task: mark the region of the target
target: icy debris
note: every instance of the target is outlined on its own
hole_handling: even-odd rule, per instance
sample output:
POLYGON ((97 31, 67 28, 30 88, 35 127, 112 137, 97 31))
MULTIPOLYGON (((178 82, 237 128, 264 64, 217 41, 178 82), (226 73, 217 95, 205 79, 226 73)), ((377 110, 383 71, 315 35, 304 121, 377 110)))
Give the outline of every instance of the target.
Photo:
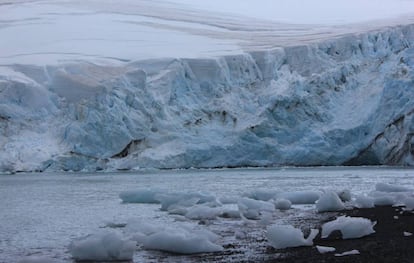
POLYGON ((19 263, 56 263, 57 261, 53 259, 47 257, 41 256, 28 256, 23 258, 16 262, 19 263))
POLYGON ((265 211, 270 212, 271 212, 275 211, 275 207, 273 203, 264 201, 256 200, 244 197, 245 198, 240 198, 238 202, 238 207, 241 214, 242 215, 248 219, 252 219, 255 220, 260 219, 261 212, 265 211))
POLYGON ((105 261, 132 260, 134 252, 136 248, 136 242, 129 240, 125 240, 120 233, 115 232, 111 231, 103 231, 98 233, 97 233, 80 238, 72 241, 69 247, 69 251, 75 260, 105 261))
POLYGON ((155 203, 159 203, 161 202, 157 199, 157 195, 163 191, 155 190, 141 189, 143 190, 128 191, 120 192, 119 197, 122 199, 123 203, 149 203, 147 204, 155 203))
POLYGON ((406 197, 404 201, 403 202, 404 206, 405 204, 405 209, 408 210, 414 210, 414 198, 412 197, 406 197))
POLYGON ((219 239, 219 236, 204 228, 185 223, 180 223, 169 226, 153 224, 147 222, 143 222, 139 220, 130 220, 124 230, 125 234, 131 239, 138 242, 138 244, 142 244, 144 248, 155 250, 159 250, 183 254, 188 254, 220 251, 224 248, 214 243, 219 239))
POLYGON ((220 208, 215 207, 211 207, 204 205, 196 205, 188 209, 187 213, 184 215, 189 219, 195 220, 210 219, 216 219, 222 213, 222 209, 220 208))
POLYGON ((352 255, 358 255, 361 253, 357 250, 350 250, 352 251, 347 251, 342 253, 336 254, 334 255, 337 257, 347 256, 352 255))
POLYGON ((217 235, 207 230, 200 231, 190 230, 183 228, 166 228, 156 233, 150 235, 144 240, 143 245, 146 249, 158 250, 182 254, 190 254, 222 251, 223 247, 219 245, 212 243, 217 240, 217 235))
POLYGON ((155 233, 161 229, 162 229, 162 227, 158 225, 148 223, 141 220, 136 219, 132 219, 127 222, 127 223, 124 229, 123 230, 126 236, 130 239, 135 241, 139 244, 142 244, 147 236, 151 234, 155 233))
POLYGON ((377 183, 375 187, 376 191, 385 192, 407 192, 412 191, 412 190, 406 187, 397 185, 382 183, 377 183))
POLYGON ((257 200, 265 201, 269 201, 270 199, 274 199, 277 194, 277 191, 272 190, 268 190, 258 189, 246 194, 246 197, 257 200))
POLYGON ((274 204, 275 204, 275 208, 281 210, 286 210, 290 209, 292 204, 291 201, 281 198, 283 199, 277 199, 274 204))
POLYGON ((309 236, 305 239, 302 231, 301 230, 290 225, 272 225, 267 228, 266 236, 270 242, 271 246, 277 249, 281 249, 290 247, 309 246, 313 246, 313 240, 320 231, 316 229, 311 229, 309 236))
POLYGON ((414 233, 404 231, 403 234, 405 237, 412 236, 413 234, 414 233))
POLYGON ((314 204, 320 197, 322 193, 318 191, 293 191, 291 192, 286 192, 280 193, 275 196, 275 198, 280 199, 285 199, 289 200, 292 204, 314 204))
POLYGON ((209 194, 201 193, 165 193, 157 195, 157 199, 161 202, 161 211, 168 211, 171 209, 175 209, 178 207, 190 207, 196 204, 201 204, 210 203, 214 205, 218 205, 218 203, 215 196, 209 194))
POLYGON ((226 208, 225 207, 222 211, 222 212, 220 216, 224 218, 233 218, 238 219, 242 216, 240 216, 240 211, 238 210, 226 208))
POLYGON ((322 246, 316 246, 317 249, 319 253, 323 254, 336 251, 336 248, 332 247, 322 246))
POLYGON ((223 196, 219 198, 218 197, 218 202, 220 202, 222 204, 236 204, 239 199, 239 197, 237 196, 223 196))
POLYGON ((360 195, 356 197, 355 202, 357 207, 360 208, 373 208, 374 206, 374 198, 368 196, 362 195, 360 195))
POLYGON ((373 228, 377 222, 372 222, 368 219, 359 217, 352 217, 342 216, 334 220, 326 223, 322 225, 322 232, 321 234, 322 238, 326 238, 334 231, 339 230, 342 234, 343 239, 359 238, 376 232, 373 228))
POLYGON ((344 210, 345 208, 344 204, 335 192, 330 191, 325 193, 324 193, 317 202, 316 204, 316 208, 318 212, 337 211, 344 210))
POLYGON ((377 206, 391 206, 395 204, 395 200, 393 196, 385 195, 383 196, 378 196, 374 198, 374 205, 377 206))
POLYGON ((341 200, 342 202, 346 202, 351 201, 351 196, 352 198, 351 191, 347 189, 345 189, 337 192, 336 192, 338 196, 341 200))
POLYGON ((392 217, 396 220, 400 218, 397 216, 392 217))

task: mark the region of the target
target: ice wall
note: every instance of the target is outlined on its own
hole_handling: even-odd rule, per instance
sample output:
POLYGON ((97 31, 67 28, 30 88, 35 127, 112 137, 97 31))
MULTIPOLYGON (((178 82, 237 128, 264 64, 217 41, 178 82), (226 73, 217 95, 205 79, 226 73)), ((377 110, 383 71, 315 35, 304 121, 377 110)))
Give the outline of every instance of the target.
POLYGON ((82 62, 50 66, 14 65, 0 67, 0 171, 89 170, 152 168, 221 167, 291 165, 352 165, 369 164, 414 165, 414 25, 407 25, 356 35, 348 35, 317 43, 208 59, 166 59, 139 61, 119 66, 105 66, 82 62))

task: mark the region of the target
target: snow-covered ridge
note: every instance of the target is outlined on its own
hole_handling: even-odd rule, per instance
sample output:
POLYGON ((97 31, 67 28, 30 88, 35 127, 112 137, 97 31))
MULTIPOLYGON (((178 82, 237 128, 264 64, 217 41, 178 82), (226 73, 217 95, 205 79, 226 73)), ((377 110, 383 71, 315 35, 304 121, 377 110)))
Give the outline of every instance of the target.
POLYGON ((141 60, 120 65, 99 65, 87 62, 76 62, 46 66, 16 64, 0 66, 0 171, 130 169, 139 168, 224 167, 245 166, 373 164, 413 165, 414 99, 413 81, 414 77, 414 25, 404 25, 358 34, 354 34, 310 44, 210 58, 141 60))

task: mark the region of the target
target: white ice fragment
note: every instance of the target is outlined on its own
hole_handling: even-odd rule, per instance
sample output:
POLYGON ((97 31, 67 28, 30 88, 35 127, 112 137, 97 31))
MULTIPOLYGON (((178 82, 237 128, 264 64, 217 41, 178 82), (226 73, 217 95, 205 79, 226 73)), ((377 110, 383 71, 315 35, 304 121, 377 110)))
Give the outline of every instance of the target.
POLYGON ((155 233, 160 230, 161 226, 159 225, 151 224, 147 222, 141 220, 135 219, 130 219, 123 230, 126 235, 129 239, 133 240, 140 244, 142 244, 147 236, 151 234, 155 233))
POLYGON ((320 197, 321 196, 321 192, 317 191, 293 191, 291 192, 286 192, 277 194, 275 197, 279 199, 285 199, 289 200, 292 204, 314 204, 320 197))
POLYGON ((409 188, 402 186, 390 184, 382 183, 377 183, 375 187, 376 191, 385 192, 406 192, 411 191, 409 188))
POLYGON ((345 190, 338 191, 337 193, 338 197, 342 200, 340 201, 347 202, 351 200, 351 191, 347 189, 343 189, 345 190))
POLYGON ((414 233, 404 231, 403 234, 405 237, 412 236, 413 234, 414 233))
POLYGON ((309 246, 313 246, 313 240, 320 231, 316 229, 311 229, 309 236, 305 239, 302 231, 290 225, 273 225, 267 228, 266 236, 270 242, 271 246, 277 249, 281 249, 290 247, 309 246))
POLYGON ((188 212, 184 215, 189 219, 195 220, 210 219, 216 219, 222 212, 223 211, 219 208, 215 207, 211 207, 204 205, 197 205, 188 209, 188 212))
POLYGON ((247 194, 246 196, 249 198, 257 200, 268 201, 276 196, 277 192, 274 190, 269 190, 257 189, 247 194))
POLYGON ((345 207, 341 200, 335 192, 330 191, 325 193, 324 193, 317 202, 316 204, 316 208, 318 212, 337 211, 343 210, 346 208, 345 207))
POLYGON ((219 245, 215 244, 211 241, 212 236, 205 231, 189 231, 184 228, 170 228, 153 234, 148 236, 144 243, 144 248, 149 249, 158 250, 182 254, 190 254, 222 251, 223 247, 219 245))
POLYGON ((357 196, 355 201, 358 208, 373 208, 374 206, 374 198, 362 195, 358 195, 360 196, 357 196))
POLYGON ((103 231, 81 238, 77 239, 71 242, 69 249, 72 256, 75 260, 106 261, 132 260, 134 252, 136 248, 136 242, 129 240, 124 240, 120 233, 109 231, 103 231))
POLYGON ((326 238, 334 231, 339 230, 342 234, 342 239, 346 239, 359 238, 376 232, 373 228, 377 222, 372 222, 368 219, 359 217, 352 217, 342 216, 334 220, 326 223, 322 225, 322 238, 326 238))
POLYGON ((264 201, 256 200, 248 198, 240 198, 238 202, 238 207, 241 214, 248 219, 252 219, 256 220, 260 218, 260 215, 262 211, 272 212, 276 210, 273 203, 264 201))
POLYGON ((220 216, 224 218, 238 218, 236 219, 240 218, 240 211, 238 210, 226 208, 224 208, 220 216))
POLYGON ((316 246, 317 249, 319 253, 323 254, 331 252, 333 252, 337 249, 333 247, 320 246, 316 246))
POLYGON ((56 263, 57 261, 53 259, 47 257, 41 256, 28 256, 23 258, 16 262, 19 263, 56 263))
POLYGON ((414 210, 414 198, 412 197, 406 197, 404 201, 403 202, 404 206, 405 204, 405 209, 408 210, 414 210))
POLYGON ((352 251, 347 251, 339 254, 335 254, 336 257, 339 257, 351 255, 358 255, 361 253, 357 250, 350 250, 352 251))
POLYGON ((218 198, 218 201, 222 204, 236 204, 239 198, 240 197, 234 196, 225 196, 218 198))
POLYGON ((292 204, 289 200, 285 199, 281 198, 283 199, 277 199, 274 204, 275 204, 275 208, 281 210, 286 210, 290 209, 292 204))
POLYGON ((397 216, 392 217, 397 220, 398 219, 400 218, 397 216))
POLYGON ((213 195, 202 193, 164 193, 156 196, 157 200, 161 202, 161 211, 167 211, 171 209, 175 209, 178 207, 190 207, 196 204, 212 203, 216 203, 216 199, 213 195))
POLYGON ((391 206, 395 204, 395 200, 393 196, 384 195, 382 196, 378 196, 374 198, 374 205, 377 206, 391 206))
POLYGON ((120 192, 119 197, 122 199, 123 203, 160 203, 160 201, 156 199, 157 194, 161 193, 161 191, 152 190, 144 189, 140 189, 142 190, 128 191, 120 192))

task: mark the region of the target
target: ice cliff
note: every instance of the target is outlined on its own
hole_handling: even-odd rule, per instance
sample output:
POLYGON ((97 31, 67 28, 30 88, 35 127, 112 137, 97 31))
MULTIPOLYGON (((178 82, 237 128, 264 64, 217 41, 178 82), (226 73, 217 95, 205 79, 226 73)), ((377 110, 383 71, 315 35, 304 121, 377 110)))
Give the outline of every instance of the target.
POLYGON ((106 66, 81 61, 45 66, 14 64, 0 66, 0 171, 98 170, 153 168, 224 167, 294 165, 363 165, 367 164, 414 165, 414 25, 403 25, 357 34, 347 34, 343 36, 304 45, 295 45, 254 52, 210 58, 140 60, 119 65, 106 66))

